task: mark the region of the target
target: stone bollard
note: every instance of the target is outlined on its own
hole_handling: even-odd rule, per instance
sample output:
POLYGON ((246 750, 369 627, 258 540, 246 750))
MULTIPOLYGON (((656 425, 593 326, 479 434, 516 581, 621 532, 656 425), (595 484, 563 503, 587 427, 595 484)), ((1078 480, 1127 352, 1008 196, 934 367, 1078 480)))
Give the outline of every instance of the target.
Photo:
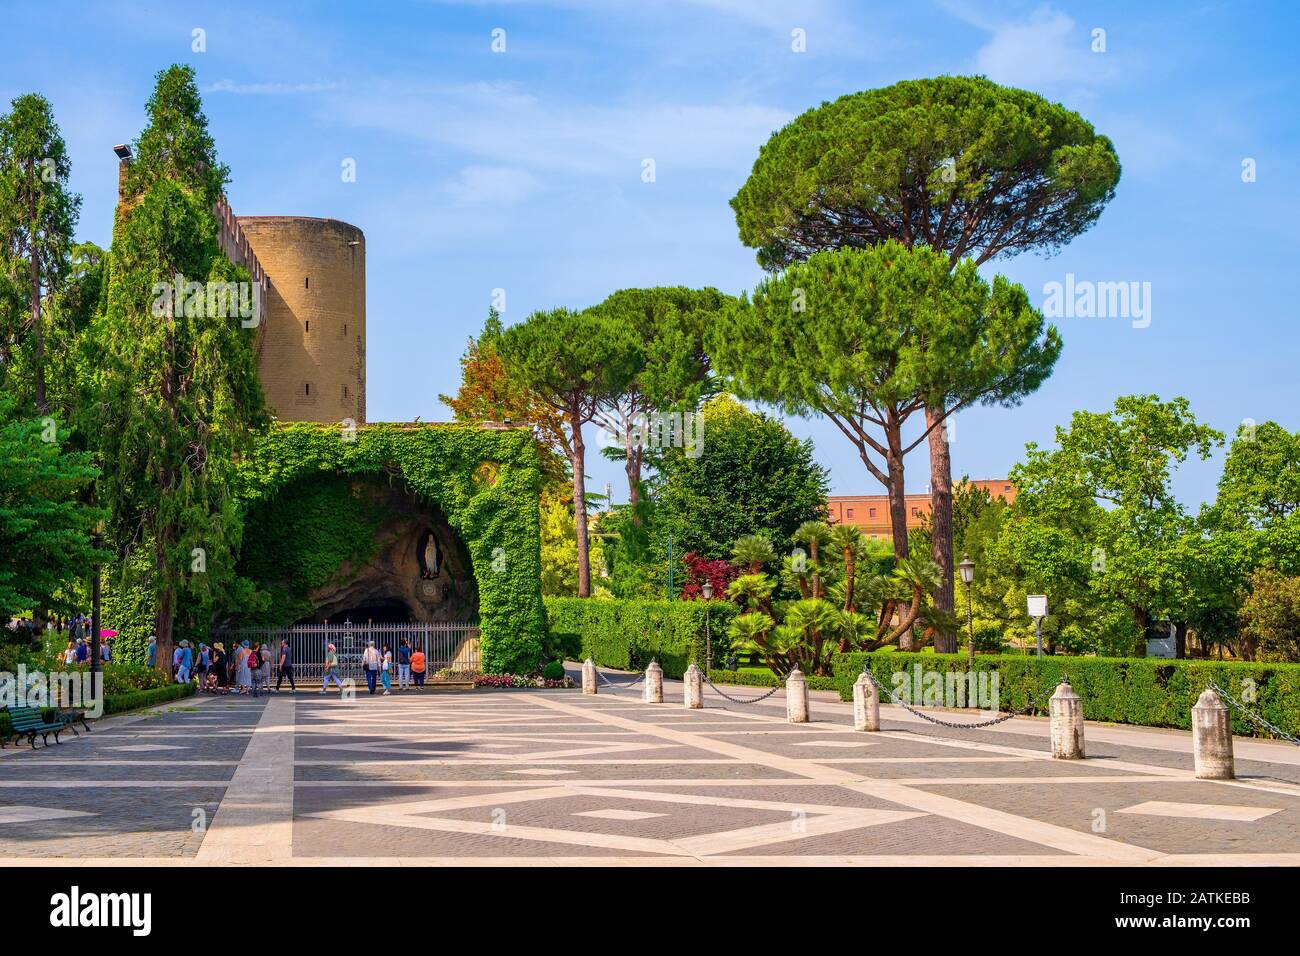
POLYGON ((592 659, 588 658, 582 665, 582 690, 584 694, 593 695, 597 694, 597 678, 595 665, 592 659))
POLYGON ((702 672, 693 662, 687 669, 683 677, 684 689, 684 706, 689 709, 701 709, 703 705, 703 681, 702 672))
POLYGON ((808 695, 806 680, 801 671, 797 667, 788 675, 786 686, 787 720, 792 723, 801 723, 809 721, 808 695))
POLYGON ((1049 702, 1052 757, 1062 759, 1081 759, 1085 758, 1083 708, 1082 700, 1067 681, 1062 680, 1049 702))
POLYGON ((646 669, 645 680, 645 685, 643 693, 643 703, 663 703, 663 675, 662 668, 654 659, 646 669))
POLYGON ((854 729, 860 731, 880 731, 879 714, 879 692, 874 682, 870 680, 865 673, 860 674, 854 685, 854 729))
POLYGON ((1215 691, 1207 688, 1192 709, 1192 719, 1195 777, 1199 779, 1221 780, 1234 779, 1233 745, 1229 712, 1215 691))

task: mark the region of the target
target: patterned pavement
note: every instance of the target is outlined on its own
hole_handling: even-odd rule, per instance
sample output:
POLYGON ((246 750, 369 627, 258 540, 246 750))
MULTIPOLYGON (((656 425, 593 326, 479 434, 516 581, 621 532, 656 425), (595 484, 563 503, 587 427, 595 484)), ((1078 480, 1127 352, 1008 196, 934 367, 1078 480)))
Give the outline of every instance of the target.
POLYGON ((682 709, 679 685, 669 682, 666 704, 645 705, 634 691, 487 691, 323 698, 311 692, 260 699, 193 699, 143 716, 110 718, 82 737, 46 751, 0 750, 0 863, 601 865, 622 864, 1170 865, 1300 863, 1300 757, 1284 745, 1238 741, 1238 781, 1220 784, 1193 779, 1187 733, 1088 726, 1088 761, 1066 762, 1049 758, 1043 721, 1015 720, 989 731, 943 730, 886 707, 882 733, 853 732, 847 705, 816 698, 812 724, 787 724, 780 698, 753 707, 726 703, 710 691, 702 712, 682 709))

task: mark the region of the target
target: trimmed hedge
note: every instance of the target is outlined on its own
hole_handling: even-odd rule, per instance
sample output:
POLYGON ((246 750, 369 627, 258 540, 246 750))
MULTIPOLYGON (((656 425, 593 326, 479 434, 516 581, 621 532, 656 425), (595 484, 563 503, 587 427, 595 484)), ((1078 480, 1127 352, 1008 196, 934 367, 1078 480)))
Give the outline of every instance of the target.
POLYGON ((104 715, 109 715, 151 706, 191 696, 197 692, 197 685, 192 682, 184 684, 170 684, 159 687, 105 696, 104 715))
MULTIPOLYGON (((1040 658, 1015 655, 977 655, 974 670, 999 672, 999 706, 1002 711, 1023 711, 1032 701, 1046 702, 1060 681, 1066 677, 1082 699, 1086 720, 1147 726, 1190 729, 1191 708, 1211 680, 1244 703, 1243 680, 1254 680, 1253 701, 1246 706, 1287 733, 1300 735, 1300 665, 1167 659, 1052 656, 1040 658)), ((833 667, 841 699, 852 700, 852 685, 866 664, 883 687, 891 688, 895 672, 911 670, 917 662, 927 671, 966 673, 970 665, 965 654, 897 653, 882 654, 855 653, 838 656, 833 667)), ((1230 707, 1234 735, 1270 737, 1265 729, 1230 707)))
POLYGON ((704 601, 548 597, 544 599, 552 635, 575 634, 581 638, 581 658, 590 657, 597 665, 625 670, 642 670, 652 658, 658 661, 667 677, 680 678, 691 662, 702 664, 705 660, 706 606, 708 632, 712 639, 714 661, 720 660, 730 650, 726 630, 738 609, 730 602, 704 601))
MULTIPOLYGON (((714 684, 726 684, 767 688, 784 685, 785 681, 770 672, 760 673, 714 669, 708 674, 714 684)), ((839 678, 813 675, 805 675, 807 687, 812 690, 841 691, 839 678)))
MULTIPOLYGON (((170 684, 166 686, 105 696, 103 716, 150 706, 190 696, 197 691, 196 685, 190 684, 170 684)), ((8 736, 11 732, 10 721, 6 711, 0 709, 0 736, 8 736)), ((52 720, 56 707, 44 707, 41 711, 47 720, 52 720)))

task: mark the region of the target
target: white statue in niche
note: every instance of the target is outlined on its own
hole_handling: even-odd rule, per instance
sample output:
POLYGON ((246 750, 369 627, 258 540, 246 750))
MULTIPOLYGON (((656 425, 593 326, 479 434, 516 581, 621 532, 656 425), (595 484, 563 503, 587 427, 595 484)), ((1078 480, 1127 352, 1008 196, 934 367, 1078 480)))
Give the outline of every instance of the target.
POLYGON ((429 580, 439 577, 441 556, 436 539, 432 532, 425 532, 423 543, 419 553, 422 579, 429 580))

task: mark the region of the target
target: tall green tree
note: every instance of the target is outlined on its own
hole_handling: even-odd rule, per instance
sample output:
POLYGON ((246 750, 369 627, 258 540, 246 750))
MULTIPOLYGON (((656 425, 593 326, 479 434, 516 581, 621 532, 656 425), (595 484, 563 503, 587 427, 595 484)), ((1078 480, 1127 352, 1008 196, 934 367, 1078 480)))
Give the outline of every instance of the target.
POLYGON ((81 198, 67 187, 71 168, 64 142, 49 102, 38 94, 27 94, 12 100, 11 111, 0 119, 0 249, 11 302, 19 295, 25 296, 26 314, 25 331, 32 341, 32 384, 37 414, 48 414, 45 332, 42 309, 46 297, 59 289, 68 271, 81 198))
POLYGON ((1058 599, 1049 589, 1054 585, 1068 596, 1083 588, 1107 605, 1091 626, 1111 644, 1105 649, 1131 652, 1141 645, 1153 620, 1184 620, 1196 601, 1196 521, 1172 495, 1172 471, 1192 455, 1205 460, 1224 439, 1219 432, 1197 421, 1183 397, 1163 402, 1153 395, 1121 396, 1109 413, 1075 412, 1068 428, 1057 428, 1057 447, 1049 450, 1028 444, 1026 461, 1012 470, 1011 479, 1020 489, 995 559, 1014 569, 1028 585, 1046 588, 1051 602, 1058 599))
POLYGON ((255 364, 255 329, 243 327, 239 316, 207 315, 201 296, 159 303, 158 283, 173 283, 177 274, 196 282, 250 281, 246 272, 232 265, 221 252, 213 206, 226 179, 201 109, 192 68, 175 66, 161 72, 147 108, 150 124, 140 136, 114 230, 106 311, 93 330, 100 357, 95 375, 97 422, 103 471, 99 497, 111 512, 113 539, 125 557, 138 548, 152 549, 154 572, 151 587, 161 669, 168 665, 179 605, 191 620, 194 609, 209 606, 232 581, 242 528, 233 491, 236 461, 249 450, 253 430, 265 424, 266 416, 255 364))
MULTIPOLYGON (((1114 194, 1121 168, 1112 144, 1079 115, 1028 91, 999 86, 983 77, 938 77, 847 95, 806 112, 775 134, 763 147, 747 181, 731 202, 742 242, 756 249, 763 268, 778 270, 820 251, 880 244, 891 240, 944 253, 954 267, 968 256, 978 263, 1028 250, 1054 252, 1091 226, 1114 194)), ((938 428, 948 398, 960 395, 969 370, 958 368, 953 390, 937 387, 928 392, 925 411, 930 457, 933 532, 932 557, 941 570, 935 601, 942 610, 952 611, 951 457, 945 430, 938 428)))
POLYGON ((655 491, 659 507, 654 532, 654 555, 666 559, 666 538, 671 533, 676 557, 691 552, 708 559, 730 558, 734 541, 763 532, 779 554, 789 554, 797 531, 804 523, 823 518, 829 485, 828 471, 817 462, 811 440, 799 440, 777 419, 749 410, 726 393, 710 399, 701 409, 704 441, 699 456, 689 455, 684 449, 669 449, 662 458, 655 491))
POLYGON ((618 436, 627 481, 633 522, 639 524, 642 473, 646 458, 648 425, 654 415, 672 412, 693 411, 702 397, 710 392, 712 381, 709 357, 704 347, 704 330, 730 297, 710 288, 695 290, 679 287, 619 290, 592 310, 627 329, 638 346, 635 371, 624 390, 599 404, 594 419, 608 434, 618 436))
POLYGON ((19 612, 61 608, 60 594, 87 576, 91 567, 102 559, 92 546, 92 533, 101 513, 83 503, 81 495, 97 476, 89 453, 67 450, 55 425, 45 420, 17 414, 15 400, 0 393, 0 621, 6 622, 19 612))
POLYGON ((500 343, 500 353, 509 376, 562 416, 567 435, 573 481, 573 500, 578 552, 578 596, 587 597, 591 594, 590 542, 585 487, 585 444, 583 426, 591 422, 599 406, 626 390, 638 367, 638 344, 624 326, 594 312, 574 312, 562 308, 532 313, 525 321, 507 329, 500 343))

